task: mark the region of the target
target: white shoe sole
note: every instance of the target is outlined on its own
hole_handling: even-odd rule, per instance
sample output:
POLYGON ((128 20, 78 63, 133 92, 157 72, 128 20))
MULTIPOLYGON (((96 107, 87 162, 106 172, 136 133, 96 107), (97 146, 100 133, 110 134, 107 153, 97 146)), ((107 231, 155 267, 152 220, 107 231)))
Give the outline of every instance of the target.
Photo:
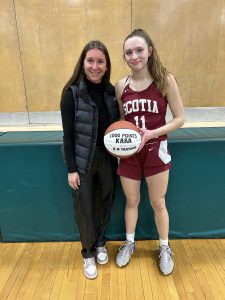
POLYGON ((84 272, 85 276, 89 279, 95 279, 98 275, 98 273, 94 275, 90 275, 92 276, 86 274, 84 270, 84 272))

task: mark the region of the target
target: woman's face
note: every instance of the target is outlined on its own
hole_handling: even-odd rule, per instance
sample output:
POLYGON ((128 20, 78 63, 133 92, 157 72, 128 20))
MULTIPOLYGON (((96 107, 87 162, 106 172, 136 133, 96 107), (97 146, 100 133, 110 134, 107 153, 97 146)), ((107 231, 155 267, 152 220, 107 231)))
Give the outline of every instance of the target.
POLYGON ((94 83, 100 83, 102 78, 106 71, 106 59, 104 53, 100 50, 96 48, 92 49, 87 52, 85 57, 83 66, 87 79, 94 83))
POLYGON ((137 36, 127 39, 124 45, 124 58, 127 64, 131 69, 133 71, 137 71, 141 70, 146 67, 147 67, 148 58, 150 57, 152 51, 152 47, 148 48, 148 46, 145 40, 141 37, 135 37, 137 36))

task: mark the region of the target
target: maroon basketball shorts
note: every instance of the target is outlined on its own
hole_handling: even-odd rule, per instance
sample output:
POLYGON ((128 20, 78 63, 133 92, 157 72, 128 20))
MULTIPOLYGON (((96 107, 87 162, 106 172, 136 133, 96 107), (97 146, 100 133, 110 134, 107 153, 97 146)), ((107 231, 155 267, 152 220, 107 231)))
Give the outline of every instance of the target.
POLYGON ((167 145, 167 139, 162 141, 150 142, 143 147, 141 151, 137 153, 130 157, 126 158, 120 159, 119 165, 117 170, 117 174, 124 177, 136 180, 141 180, 142 176, 147 177, 163 172, 171 168, 171 157, 167 145))

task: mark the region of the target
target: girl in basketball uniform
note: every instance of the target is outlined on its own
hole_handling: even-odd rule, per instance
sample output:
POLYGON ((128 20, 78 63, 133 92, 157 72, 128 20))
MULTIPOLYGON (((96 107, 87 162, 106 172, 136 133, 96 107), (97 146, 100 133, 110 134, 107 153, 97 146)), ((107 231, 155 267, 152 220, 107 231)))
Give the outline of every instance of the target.
POLYGON ((166 275, 172 273, 174 265, 172 257, 172 251, 168 241, 169 223, 169 218, 165 202, 165 196, 167 189, 169 176, 169 172, 171 165, 171 158, 167 146, 167 133, 168 133, 182 126, 184 122, 184 112, 181 98, 176 81, 173 77, 162 64, 152 41, 147 33, 141 29, 135 29, 132 33, 127 36, 124 42, 123 48, 125 61, 131 70, 131 75, 119 81, 116 85, 116 94, 119 105, 122 118, 133 123, 139 128, 142 135, 142 141, 138 151, 134 156, 120 160, 117 173, 120 177, 121 182, 126 198, 125 216, 126 228, 126 240, 120 247, 116 258, 116 262, 119 267, 126 266, 135 250, 135 232, 138 216, 138 205, 140 201, 140 187, 142 175, 144 176, 148 187, 148 191, 151 205, 154 211, 155 221, 159 237, 159 255, 160 259, 159 264, 162 273, 166 275), (167 108, 168 104, 173 117, 167 124, 165 120, 167 108))

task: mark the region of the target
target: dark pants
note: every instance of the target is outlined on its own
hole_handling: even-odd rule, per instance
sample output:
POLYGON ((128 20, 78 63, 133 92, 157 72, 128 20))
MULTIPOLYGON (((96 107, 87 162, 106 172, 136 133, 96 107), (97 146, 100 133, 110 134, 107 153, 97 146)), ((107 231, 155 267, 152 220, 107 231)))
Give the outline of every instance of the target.
POLYGON ((82 256, 85 258, 93 257, 95 254, 95 250, 96 246, 104 246, 106 242, 105 233, 109 220, 115 192, 115 187, 114 187, 116 167, 115 164, 115 158, 108 154, 104 148, 98 148, 97 146, 94 156, 90 172, 85 175, 80 175, 80 180, 81 182, 78 190, 72 190, 72 193, 74 201, 75 216, 79 231, 82 245, 82 256))

